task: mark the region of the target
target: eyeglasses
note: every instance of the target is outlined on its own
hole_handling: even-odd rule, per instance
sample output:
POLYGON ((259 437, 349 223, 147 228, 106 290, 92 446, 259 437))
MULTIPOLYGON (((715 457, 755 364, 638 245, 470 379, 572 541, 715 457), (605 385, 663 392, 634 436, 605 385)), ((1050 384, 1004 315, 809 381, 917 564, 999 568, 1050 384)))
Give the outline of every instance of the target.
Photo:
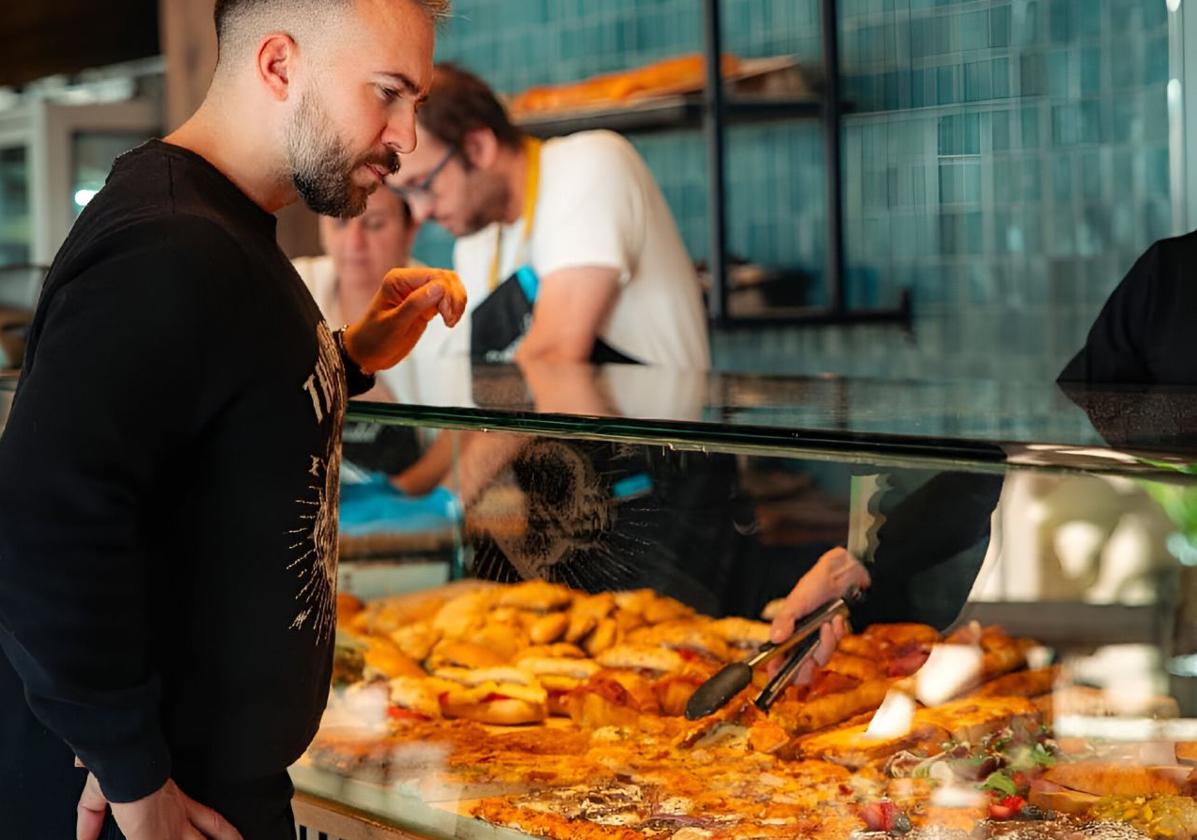
POLYGON ((432 188, 434 181, 457 153, 457 149, 451 147, 440 161, 433 168, 422 181, 416 184, 398 187, 393 190, 410 205, 414 203, 426 203, 432 199, 432 188))

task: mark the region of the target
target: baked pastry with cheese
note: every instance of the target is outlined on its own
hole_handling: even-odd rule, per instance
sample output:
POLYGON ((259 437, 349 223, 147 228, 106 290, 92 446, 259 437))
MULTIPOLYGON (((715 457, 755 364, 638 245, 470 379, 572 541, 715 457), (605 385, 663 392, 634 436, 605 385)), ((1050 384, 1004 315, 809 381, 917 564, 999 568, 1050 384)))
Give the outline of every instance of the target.
POLYGON ((569 717, 568 696, 576 689, 602 669, 593 660, 583 659, 543 657, 525 657, 519 661, 519 667, 528 671, 537 679, 547 692, 548 711, 550 715, 569 717))
POLYGON ((426 674, 418 662, 404 654, 395 643, 386 637, 372 636, 365 638, 366 646, 363 655, 365 666, 364 675, 367 680, 376 675, 389 679, 397 677, 421 677, 426 674))
POLYGON ((660 709, 651 682, 638 674, 628 671, 600 671, 570 693, 564 703, 573 722, 584 729, 595 729, 608 726, 635 728, 639 726, 641 715, 659 715, 660 709))
POLYGON ((449 688, 438 697, 440 708, 444 717, 468 720, 480 723, 496 725, 521 725, 541 723, 547 718, 547 693, 529 674, 525 683, 485 681, 473 686, 458 686, 449 688))

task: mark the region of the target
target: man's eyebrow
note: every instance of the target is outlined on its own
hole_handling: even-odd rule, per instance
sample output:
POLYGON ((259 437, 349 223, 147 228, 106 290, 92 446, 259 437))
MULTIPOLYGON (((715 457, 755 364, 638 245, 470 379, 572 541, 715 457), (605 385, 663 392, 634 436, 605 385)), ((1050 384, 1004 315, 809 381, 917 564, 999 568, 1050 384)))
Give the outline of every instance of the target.
POLYGON ((427 94, 422 92, 420 86, 415 83, 407 74, 396 71, 384 71, 379 74, 397 83, 397 85, 403 89, 407 95, 417 97, 417 102, 422 102, 427 99, 427 94))

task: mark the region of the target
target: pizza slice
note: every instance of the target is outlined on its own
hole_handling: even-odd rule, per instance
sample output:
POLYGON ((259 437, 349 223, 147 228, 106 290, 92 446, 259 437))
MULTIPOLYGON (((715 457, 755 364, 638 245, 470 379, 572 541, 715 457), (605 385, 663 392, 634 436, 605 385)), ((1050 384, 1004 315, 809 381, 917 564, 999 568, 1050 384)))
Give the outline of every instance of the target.
POLYGON ((1050 692, 1060 676, 1060 667, 1054 667, 1015 672, 984 683, 969 695, 973 697, 1022 697, 1033 698, 1050 692))
POLYGON ((799 738, 794 744, 796 756, 804 758, 824 760, 856 771, 866 767, 881 767, 895 754, 904 751, 926 755, 939 751, 940 745, 950 737, 948 730, 931 722, 916 720, 910 730, 901 735, 890 737, 876 737, 868 735, 867 724, 816 733, 799 738))
POLYGON ((1021 732, 1033 732, 1038 730, 1041 721, 1037 708, 1030 700, 1020 697, 972 697, 917 711, 914 717, 915 725, 929 724, 948 732, 954 741, 975 744, 988 735, 1005 728, 1021 732))

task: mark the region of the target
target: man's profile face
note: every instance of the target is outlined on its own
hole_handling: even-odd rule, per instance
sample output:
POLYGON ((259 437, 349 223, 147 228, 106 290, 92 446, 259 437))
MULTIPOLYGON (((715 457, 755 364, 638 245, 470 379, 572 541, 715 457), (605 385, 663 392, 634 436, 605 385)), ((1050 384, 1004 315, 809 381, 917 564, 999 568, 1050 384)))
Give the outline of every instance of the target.
POLYGON ((286 126, 285 138, 288 173, 299 195, 312 210, 323 215, 346 218, 364 213, 369 197, 399 165, 399 154, 415 148, 415 110, 431 83, 434 40, 433 22, 414 0, 356 0, 335 36, 310 45, 307 53, 298 45, 307 73, 286 126))
POLYGON ((418 124, 417 133, 419 141, 413 153, 403 155, 401 171, 389 181, 394 186, 408 191, 413 216, 420 221, 431 219, 457 237, 468 236, 481 230, 501 218, 510 199, 510 188, 499 175, 476 166, 468 165, 465 151, 454 151, 418 124))

